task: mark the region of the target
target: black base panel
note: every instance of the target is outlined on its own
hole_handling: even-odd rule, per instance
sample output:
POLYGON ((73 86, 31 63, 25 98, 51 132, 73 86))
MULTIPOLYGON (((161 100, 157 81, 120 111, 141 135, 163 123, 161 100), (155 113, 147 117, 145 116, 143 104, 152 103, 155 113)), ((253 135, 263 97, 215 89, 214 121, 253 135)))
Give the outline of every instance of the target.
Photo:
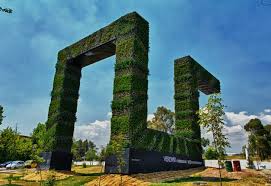
POLYGON ((155 151, 149 151, 133 149, 130 149, 130 155, 129 172, 130 174, 135 173, 144 173, 155 172, 164 171, 177 170, 186 169, 203 166, 203 162, 202 159, 198 160, 192 160, 188 157, 174 154, 164 153, 159 152, 155 151))
POLYGON ((69 171, 71 170, 72 160, 72 154, 70 153, 62 152, 58 151, 54 151, 52 152, 45 152, 41 153, 41 157, 43 157, 45 161, 45 162, 40 164, 40 166, 42 169, 46 169, 63 170, 69 171))
POLYGON ((116 158, 112 156, 106 159, 105 169, 105 173, 120 173, 124 174, 145 173, 175 170, 187 169, 191 168, 204 166, 202 159, 195 160, 188 158, 190 157, 173 154, 157 152, 158 151, 149 151, 130 148, 126 148, 124 155, 125 165, 123 168, 119 169, 116 158))
POLYGON ((123 153, 123 159, 125 163, 123 164, 126 164, 122 167, 119 167, 118 165, 118 161, 116 157, 117 156, 110 156, 106 158, 105 165, 105 173, 109 173, 112 174, 116 173, 129 174, 129 159, 130 149, 128 148, 127 147, 123 153))

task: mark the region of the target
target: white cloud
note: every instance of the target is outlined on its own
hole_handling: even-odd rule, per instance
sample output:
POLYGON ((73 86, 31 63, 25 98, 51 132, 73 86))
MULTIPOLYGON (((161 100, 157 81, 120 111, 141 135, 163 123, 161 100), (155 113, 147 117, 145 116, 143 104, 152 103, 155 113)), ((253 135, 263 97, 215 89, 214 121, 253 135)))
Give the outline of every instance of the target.
MULTIPOLYGON (((91 123, 82 125, 75 125, 74 133, 74 137, 77 139, 83 139, 81 140, 87 139, 93 141, 98 148, 102 147, 100 146, 105 146, 108 144, 110 137, 110 131, 111 123, 109 118, 111 118, 112 114, 112 112, 108 112, 107 114, 108 120, 105 120, 101 121, 97 120, 91 123)), ((148 120, 151 120, 154 116, 153 114, 148 114, 148 120)))
POLYGON ((147 119, 147 121, 151 121, 154 117, 154 114, 148 114, 147 119))
MULTIPOLYGON (((226 125, 225 126, 224 131, 228 138, 230 142, 231 146, 231 150, 235 151, 237 153, 241 151, 242 146, 246 144, 247 142, 247 134, 245 130, 244 129, 244 125, 249 122, 250 118, 251 119, 257 118, 261 120, 264 125, 267 124, 271 124, 271 113, 265 112, 267 111, 257 114, 259 115, 255 115, 251 114, 251 115, 244 111, 238 113, 232 112, 226 112, 225 115, 225 121, 226 125)), ((202 136, 211 140, 213 138, 212 137, 211 133, 206 133, 206 129, 202 129, 202 136)))
MULTIPOLYGON (((244 111, 238 113, 232 112, 225 112, 225 120, 226 124, 224 130, 224 132, 227 136, 230 142, 231 146, 230 152, 231 150, 237 153, 241 151, 242 146, 247 143, 247 134, 244 129, 244 125, 251 119, 255 118, 259 118, 263 124, 271 123, 271 115, 264 113, 260 113, 256 115, 251 114, 251 115, 244 111)), ((86 139, 92 140, 97 146, 97 147, 104 146, 109 142, 110 134, 110 117, 113 115, 110 111, 107 115, 108 119, 103 121, 96 120, 95 122, 83 125, 75 126, 75 130, 74 135, 75 138, 86 139)), ((202 128, 202 136, 211 140, 212 142, 212 135, 210 132, 206 133, 206 129, 202 128)), ((155 116, 152 114, 148 114, 147 120, 150 120, 155 116)))
POLYGON ((265 109, 264 112, 269 113, 271 112, 271 109, 265 109))
POLYGON ((99 121, 97 120, 92 123, 91 123, 84 125, 75 126, 74 135, 75 138, 78 139, 86 139, 90 140, 95 143, 95 145, 99 148, 102 146, 106 146, 109 141, 110 137, 110 122, 109 120, 99 121))

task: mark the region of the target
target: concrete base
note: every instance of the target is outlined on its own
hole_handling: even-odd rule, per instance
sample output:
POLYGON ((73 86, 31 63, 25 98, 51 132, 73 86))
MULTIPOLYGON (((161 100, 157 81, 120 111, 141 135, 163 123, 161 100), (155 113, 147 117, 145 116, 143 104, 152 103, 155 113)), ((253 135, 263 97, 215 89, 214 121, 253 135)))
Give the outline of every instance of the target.
POLYGON ((40 164, 41 169, 47 169, 62 170, 71 171, 72 159, 72 154, 70 153, 62 152, 58 151, 54 151, 52 152, 45 152, 41 153, 41 157, 43 157, 45 161, 45 162, 40 164))
POLYGON ((197 167, 201 167, 205 165, 202 159, 191 159, 190 157, 177 155, 175 154, 163 153, 155 151, 151 151, 139 150, 131 148, 126 148, 123 154, 123 159, 125 162, 125 166, 119 168, 117 158, 113 156, 107 157, 105 164, 105 173, 120 173, 125 174, 146 173, 164 171, 176 170, 187 169, 197 167))

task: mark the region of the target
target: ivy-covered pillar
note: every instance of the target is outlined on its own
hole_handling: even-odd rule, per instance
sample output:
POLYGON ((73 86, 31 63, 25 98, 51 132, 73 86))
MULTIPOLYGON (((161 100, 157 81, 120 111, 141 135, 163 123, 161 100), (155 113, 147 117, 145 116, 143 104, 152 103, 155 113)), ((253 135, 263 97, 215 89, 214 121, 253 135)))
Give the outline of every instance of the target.
POLYGON ((70 170, 71 162, 72 159, 71 150, 73 136, 74 126, 76 119, 77 102, 79 95, 79 90, 81 74, 81 67, 75 63, 71 60, 65 60, 65 58, 61 58, 61 51, 58 56, 58 61, 56 65, 56 71, 54 79, 53 88, 51 95, 51 101, 48 114, 48 119, 46 124, 47 130, 47 152, 48 150, 47 156, 49 156, 50 162, 50 168, 60 170, 70 170))
POLYGON ((142 132, 146 129, 147 113, 147 109, 148 69, 148 22, 139 16, 137 16, 135 21, 137 25, 135 30, 129 34, 119 38, 116 41, 116 56, 115 73, 113 93, 111 128, 111 137, 120 133, 124 134, 129 145, 132 145, 138 133, 142 132))
POLYGON ((174 97, 175 101, 175 114, 176 119, 175 124, 176 134, 181 137, 184 137, 190 139, 194 139, 199 140, 201 139, 200 132, 200 127, 198 123, 198 119, 197 112, 199 109, 199 95, 196 72, 194 66, 193 60, 188 56, 175 60, 174 67, 174 83, 175 93, 174 97))
POLYGON ((176 119, 175 123, 176 135, 177 137, 181 137, 194 142, 188 148, 191 150, 190 155, 193 154, 197 159, 201 159, 202 150, 201 145, 201 136, 200 127, 198 122, 199 118, 197 113, 199 109, 199 90, 207 95, 220 92, 220 83, 218 79, 217 79, 191 57, 190 56, 186 56, 175 60, 174 67, 174 83, 175 93, 174 97, 175 101, 175 115, 176 119))

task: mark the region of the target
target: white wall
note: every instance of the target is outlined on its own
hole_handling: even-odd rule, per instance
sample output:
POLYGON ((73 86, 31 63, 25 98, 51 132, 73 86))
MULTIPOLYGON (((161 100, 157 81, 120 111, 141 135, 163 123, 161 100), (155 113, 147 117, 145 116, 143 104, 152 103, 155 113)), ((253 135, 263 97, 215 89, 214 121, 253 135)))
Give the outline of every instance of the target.
MULTIPOLYGON (((83 165, 84 162, 86 165, 100 165, 102 164, 98 161, 74 161, 73 164, 76 165, 83 165)), ((105 163, 106 162, 102 162, 103 166, 105 163)))
MULTIPOLYGON (((254 164, 254 168, 258 169, 259 166, 259 169, 271 169, 271 162, 267 162, 263 161, 264 162, 259 162, 259 164, 258 166, 256 161, 254 161, 253 164, 254 164)), ((78 165, 83 165, 83 163, 86 163, 86 165, 100 165, 100 162, 98 161, 74 161, 73 164, 78 165)), ((207 167, 211 167, 218 168, 218 160, 204 160, 205 166, 207 167)), ((240 161, 241 169, 246 169, 248 167, 247 160, 237 160, 240 161)), ((105 163, 106 162, 102 162, 103 166, 105 163)))
MULTIPOLYGON (((259 162, 259 165, 258 165, 256 161, 254 161, 253 160, 254 168, 258 169, 259 166, 259 168, 260 169, 271 169, 271 162, 259 162)), ((204 160, 206 168, 207 167, 211 167, 218 168, 218 160, 204 160)), ((247 160, 237 160, 240 161, 241 169, 246 169, 248 167, 247 160)))

